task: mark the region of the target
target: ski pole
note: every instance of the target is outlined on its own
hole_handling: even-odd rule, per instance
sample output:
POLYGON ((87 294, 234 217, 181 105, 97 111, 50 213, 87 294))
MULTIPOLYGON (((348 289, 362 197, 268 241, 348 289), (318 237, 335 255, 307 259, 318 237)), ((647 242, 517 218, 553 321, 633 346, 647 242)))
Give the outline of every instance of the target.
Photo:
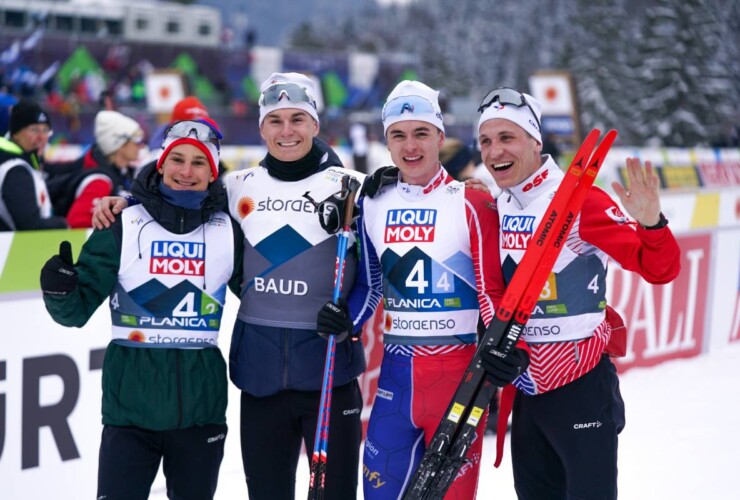
MULTIPOLYGON (((323 500, 325 491, 326 470, 329 429, 333 383, 334 363, 336 348, 336 335, 329 335, 325 361, 318 417, 313 452, 311 460, 308 500, 323 500)), ((345 175, 342 179, 342 192, 346 197, 346 201, 344 214, 337 214, 342 216, 342 229, 338 236, 336 264, 334 280, 333 303, 338 304, 343 282, 345 260, 348 242, 350 236, 355 196, 360 187, 360 181, 349 175, 345 175)))

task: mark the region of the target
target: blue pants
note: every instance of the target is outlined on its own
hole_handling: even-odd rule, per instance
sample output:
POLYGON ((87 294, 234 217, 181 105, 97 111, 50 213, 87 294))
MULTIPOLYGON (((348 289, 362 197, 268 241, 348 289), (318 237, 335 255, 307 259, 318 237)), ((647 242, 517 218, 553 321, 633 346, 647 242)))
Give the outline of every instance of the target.
POLYGON ((515 486, 519 500, 604 500, 617 498, 617 456, 618 436, 625 424, 624 404, 620 392, 616 369, 608 356, 604 356, 594 369, 578 379, 562 387, 540 395, 530 396, 517 392, 512 417, 511 449, 515 486))
MULTIPOLYGON (((365 500, 388 500, 400 498, 408 486, 426 448, 438 426, 475 351, 475 344, 449 353, 424 356, 410 356, 395 354, 386 350, 383 357, 376 396, 369 423, 363 458, 363 490, 365 500)), ((485 418, 478 427, 478 433, 467 455, 468 461, 462 468, 445 496, 445 500, 469 500, 473 498, 477 486, 485 418)))

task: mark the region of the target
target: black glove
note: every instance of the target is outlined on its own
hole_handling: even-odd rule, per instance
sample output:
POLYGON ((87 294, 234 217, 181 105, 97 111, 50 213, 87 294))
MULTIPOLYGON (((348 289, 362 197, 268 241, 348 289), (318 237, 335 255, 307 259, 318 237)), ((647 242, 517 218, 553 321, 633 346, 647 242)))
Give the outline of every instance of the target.
POLYGON ((504 387, 512 382, 525 371, 529 364, 529 357, 527 352, 523 349, 515 348, 503 357, 499 357, 486 350, 481 350, 480 354, 482 366, 486 373, 486 378, 494 385, 498 387, 504 387))
MULTIPOLYGON (((335 234, 342 229, 342 217, 344 216, 347 200, 339 193, 329 197, 317 205, 317 211, 322 228, 329 234, 335 234)), ((353 205, 352 224, 358 218, 360 213, 357 205, 353 205)))
POLYGON ((370 198, 374 198, 382 187, 391 184, 395 184, 398 180, 400 171, 398 167, 390 166, 385 166, 378 169, 371 175, 366 178, 362 189, 362 193, 370 198))
MULTIPOLYGON (((330 234, 335 234, 341 230, 350 190, 357 191, 360 187, 358 180, 350 176, 345 176, 348 177, 343 189, 325 199, 321 202, 317 202, 310 196, 309 192, 304 193, 303 197, 307 199, 314 205, 319 216, 319 221, 323 229, 330 234)), ((353 209, 351 226, 360 215, 359 207, 353 203, 353 209)))
POLYGON ((51 295, 66 295, 75 289, 78 283, 78 274, 73 265, 72 256, 71 245, 69 241, 64 241, 60 243, 59 254, 52 257, 46 262, 41 271, 40 278, 40 285, 44 294, 51 295))
POLYGON ((336 335, 336 342, 341 342, 346 339, 353 329, 353 323, 350 317, 348 306, 343 298, 339 298, 338 305, 329 300, 319 311, 317 318, 317 330, 319 335, 323 338, 328 338, 327 334, 336 335))

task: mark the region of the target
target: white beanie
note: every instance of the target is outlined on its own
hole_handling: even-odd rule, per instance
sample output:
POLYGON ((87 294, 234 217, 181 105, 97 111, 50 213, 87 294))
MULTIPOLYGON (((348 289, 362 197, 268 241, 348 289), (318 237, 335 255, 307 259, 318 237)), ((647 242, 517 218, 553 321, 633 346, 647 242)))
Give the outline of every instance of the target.
POLYGON ((482 112, 478 125, 478 131, 484 122, 495 119, 503 119, 508 120, 518 125, 523 129, 538 142, 542 144, 541 132, 537 122, 541 120, 541 105, 535 98, 527 94, 523 93, 522 94, 532 110, 526 106, 503 105, 496 101, 494 102, 482 112), (533 112, 536 114, 537 120, 533 117, 533 112))
POLYGON ((274 73, 260 85, 260 90, 262 94, 273 85, 282 84, 293 84, 305 90, 309 98, 313 101, 313 105, 304 101, 293 101, 288 98, 280 99, 278 103, 270 105, 260 105, 259 127, 261 127, 263 121, 266 116, 273 111, 280 109, 299 109, 305 111, 319 124, 319 119, 316 106, 316 98, 317 94, 313 80, 304 74, 293 72, 287 73, 274 73))
POLYGON ((94 123, 94 133, 97 145, 103 154, 107 156, 114 153, 130 140, 137 142, 143 141, 143 131, 136 121, 118 112, 114 111, 102 110, 96 115, 94 123))
POLYGON ((443 119, 438 99, 439 92, 418 81, 404 80, 397 85, 391 92, 388 97, 384 106, 383 120, 384 134, 391 125, 398 122, 415 120, 429 123, 433 125, 443 132, 445 131, 443 123, 443 119), (432 104, 433 112, 425 113, 414 113, 412 107, 411 112, 405 112, 392 116, 385 117, 386 106, 395 99, 408 96, 417 96, 425 99, 432 104))

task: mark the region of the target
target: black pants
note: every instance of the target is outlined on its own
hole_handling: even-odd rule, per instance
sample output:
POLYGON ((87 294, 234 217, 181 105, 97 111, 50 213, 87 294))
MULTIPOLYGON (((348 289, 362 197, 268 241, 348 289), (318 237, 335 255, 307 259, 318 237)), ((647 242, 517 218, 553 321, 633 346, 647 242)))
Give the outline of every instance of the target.
MULTIPOLYGON (((320 391, 294 391, 288 390, 266 397, 258 398, 242 391, 241 400, 241 449, 250 500, 294 500, 295 496, 296 469, 300 453, 301 442, 305 443, 309 460, 312 453, 320 400, 320 391)), ((333 389, 327 456, 327 465, 325 499, 330 500, 351 500, 356 498, 359 472, 359 449, 362 437, 361 419, 362 399, 358 383, 354 381, 333 389)), ((303 497, 308 492, 302 492, 298 497, 303 497)))
POLYGON ((595 368, 580 378, 560 388, 541 395, 527 396, 518 392, 514 402, 511 441, 515 489, 520 500, 604 500, 617 498, 617 455, 618 435, 625 425, 625 414, 615 367, 608 357, 604 356, 595 368))
POLYGON ((227 426, 222 424, 167 431, 151 431, 134 427, 104 426, 99 456, 98 487, 97 496, 106 500, 147 500, 162 459, 168 498, 172 500, 203 500, 212 499, 216 490, 219 470, 223 457, 227 426))

